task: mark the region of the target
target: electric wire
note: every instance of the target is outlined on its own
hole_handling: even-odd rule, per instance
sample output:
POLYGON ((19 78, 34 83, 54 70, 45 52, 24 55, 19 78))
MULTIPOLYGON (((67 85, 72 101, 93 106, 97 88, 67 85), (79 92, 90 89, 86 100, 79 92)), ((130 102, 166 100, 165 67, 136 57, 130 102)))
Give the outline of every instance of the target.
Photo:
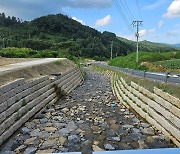
POLYGON ((137 7, 138 9, 139 15, 142 21, 142 17, 140 9, 138 0, 136 0, 137 7))
POLYGON ((115 4, 114 2, 115 6, 120 14, 124 22, 127 26, 130 31, 132 31, 131 26, 130 27, 129 21, 127 17, 124 13, 121 6, 118 1, 119 0, 114 0, 115 4))
POLYGON ((128 13, 130 16, 133 21, 134 19, 134 17, 132 13, 129 8, 129 7, 126 2, 126 0, 121 0, 123 4, 124 3, 125 4, 125 8, 126 8, 128 13))

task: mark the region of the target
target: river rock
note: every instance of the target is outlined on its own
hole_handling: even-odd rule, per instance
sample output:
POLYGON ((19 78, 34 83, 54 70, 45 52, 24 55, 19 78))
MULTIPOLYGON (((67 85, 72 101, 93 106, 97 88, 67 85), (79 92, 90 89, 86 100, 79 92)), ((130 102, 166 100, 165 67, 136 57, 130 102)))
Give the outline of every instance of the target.
POLYGON ((96 145, 92 145, 92 146, 93 151, 105 151, 105 150, 101 148, 96 145))
POLYGON ((29 147, 27 148, 26 148, 25 152, 22 154, 35 154, 35 153, 37 150, 37 148, 33 147, 29 147))
POLYGON ((57 128, 53 127, 45 127, 44 130, 46 132, 53 132, 57 131, 57 128))
POLYGON ((105 144, 104 146, 106 150, 115 150, 115 146, 114 148, 111 144, 105 144))
POLYGON ((150 135, 154 135, 154 130, 151 128, 144 128, 142 131, 143 134, 150 135))

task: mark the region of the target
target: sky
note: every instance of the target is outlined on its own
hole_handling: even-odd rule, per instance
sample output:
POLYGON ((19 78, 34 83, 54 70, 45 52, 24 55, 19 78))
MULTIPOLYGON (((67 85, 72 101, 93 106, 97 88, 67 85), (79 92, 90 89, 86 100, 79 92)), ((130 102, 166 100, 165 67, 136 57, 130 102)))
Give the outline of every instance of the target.
POLYGON ((138 20, 143 21, 139 28, 140 40, 146 40, 156 42, 172 44, 180 43, 180 0, 0 0, 0 12, 4 12, 8 16, 12 16, 19 17, 20 19, 29 21, 33 19, 38 17, 43 16, 50 14, 56 14, 60 13, 64 14, 77 21, 83 24, 91 27, 96 29, 101 32, 106 31, 114 32, 117 36, 126 38, 131 40, 135 40, 136 27, 133 27, 132 22, 138 20))

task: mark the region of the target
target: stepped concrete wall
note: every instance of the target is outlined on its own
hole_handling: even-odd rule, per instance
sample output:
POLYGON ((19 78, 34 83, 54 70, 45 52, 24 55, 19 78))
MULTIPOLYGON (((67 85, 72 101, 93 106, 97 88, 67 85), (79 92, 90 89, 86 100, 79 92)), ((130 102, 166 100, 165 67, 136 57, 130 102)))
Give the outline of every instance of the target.
POLYGON ((168 137, 179 147, 180 147, 180 100, 177 98, 155 87, 154 88, 153 92, 148 91, 148 90, 141 86, 133 82, 132 83, 128 85, 122 77, 120 79, 117 74, 112 71, 107 70, 105 71, 101 71, 101 73, 105 74, 111 78, 112 90, 114 94, 118 99, 118 100, 122 103, 128 108, 132 109, 153 126, 161 132, 168 137))
POLYGON ((118 77, 114 76, 113 79, 113 88, 117 97, 126 107, 130 108, 130 107, 134 110, 142 117, 164 134, 170 138, 179 148, 180 146, 180 100, 169 94, 164 92, 158 88, 154 87, 154 91, 153 93, 142 87, 133 82, 132 81, 130 85, 129 86, 121 76, 120 80, 118 77))
POLYGON ((61 94, 68 94, 84 81, 83 77, 79 68, 75 68, 71 70, 60 75, 51 77, 45 76, 40 77, 29 81, 25 81, 25 79, 18 79, 12 82, 5 85, 0 86, 0 145, 5 141, 19 128, 30 118, 47 105, 51 105, 57 102, 61 94))

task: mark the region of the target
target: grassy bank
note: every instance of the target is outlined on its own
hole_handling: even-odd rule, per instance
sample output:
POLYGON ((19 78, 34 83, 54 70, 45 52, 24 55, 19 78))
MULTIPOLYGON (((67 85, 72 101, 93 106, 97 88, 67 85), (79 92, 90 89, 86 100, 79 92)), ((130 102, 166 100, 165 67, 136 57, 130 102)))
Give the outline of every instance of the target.
POLYGON ((91 68, 99 72, 106 71, 106 70, 110 70, 116 73, 119 77, 123 77, 126 82, 126 83, 130 85, 131 81, 132 81, 143 87, 152 92, 153 92, 154 87, 156 87, 178 98, 180 98, 180 85, 177 85, 169 83, 164 83, 158 82, 148 79, 143 79, 139 77, 132 76, 116 70, 109 68, 102 67, 96 66, 91 66, 91 68))
POLYGON ((169 60, 173 58, 174 59, 180 59, 180 52, 167 52, 163 53, 151 52, 144 52, 140 51, 139 54, 139 63, 136 63, 136 54, 135 52, 127 55, 128 56, 122 56, 112 59, 109 63, 109 65, 121 67, 125 68, 138 69, 147 70, 148 68, 143 65, 142 66, 142 62, 154 62, 166 60, 169 60))
POLYGON ((180 69, 180 59, 177 59, 173 60, 168 60, 156 62, 153 64, 158 65, 168 68, 173 69, 180 69))

